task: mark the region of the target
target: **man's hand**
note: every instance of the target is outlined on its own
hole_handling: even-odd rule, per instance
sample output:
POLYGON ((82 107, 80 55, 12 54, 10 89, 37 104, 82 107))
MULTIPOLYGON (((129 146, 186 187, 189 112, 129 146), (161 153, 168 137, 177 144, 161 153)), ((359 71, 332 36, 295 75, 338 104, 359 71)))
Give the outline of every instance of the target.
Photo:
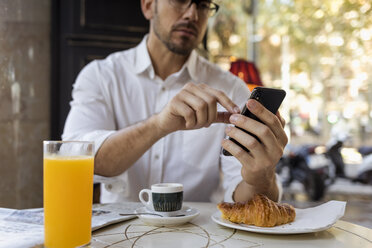
POLYGON ((201 84, 187 83, 182 89, 166 106, 157 116, 157 127, 166 134, 179 130, 187 130, 196 129, 209 126, 213 123, 218 122, 229 123, 229 117, 234 113, 240 113, 239 107, 232 102, 223 92, 210 87, 205 84, 201 84), (217 102, 225 108, 230 112, 217 112, 217 102))
MULTIPOLYGON (((275 179, 275 166, 283 154, 284 147, 289 142, 284 130, 285 120, 280 116, 279 112, 275 115, 273 114, 258 102, 252 99, 247 102, 248 109, 260 119, 264 124, 239 114, 234 114, 230 116, 230 122, 235 125, 256 135, 261 140, 259 141, 252 136, 241 130, 235 127, 230 126, 226 128, 226 134, 247 148, 249 152, 246 151, 232 141, 227 139, 222 141, 222 146, 240 161, 242 165, 241 175, 247 187, 251 188, 256 193, 263 193, 269 195, 273 192, 273 188, 276 188, 275 179)), ((242 200, 247 197, 240 194, 237 199, 235 194, 235 200, 242 200)))

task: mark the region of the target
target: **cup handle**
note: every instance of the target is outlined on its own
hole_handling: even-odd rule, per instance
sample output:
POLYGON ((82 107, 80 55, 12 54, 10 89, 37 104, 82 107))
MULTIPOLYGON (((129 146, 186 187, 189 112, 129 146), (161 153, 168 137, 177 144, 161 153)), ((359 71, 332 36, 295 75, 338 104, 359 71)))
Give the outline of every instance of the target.
POLYGON ((152 210, 154 210, 152 202, 152 194, 151 190, 147 189, 144 189, 140 191, 139 196, 140 201, 149 209, 152 210), (148 195, 148 201, 146 201, 143 199, 143 195, 146 194, 148 195))

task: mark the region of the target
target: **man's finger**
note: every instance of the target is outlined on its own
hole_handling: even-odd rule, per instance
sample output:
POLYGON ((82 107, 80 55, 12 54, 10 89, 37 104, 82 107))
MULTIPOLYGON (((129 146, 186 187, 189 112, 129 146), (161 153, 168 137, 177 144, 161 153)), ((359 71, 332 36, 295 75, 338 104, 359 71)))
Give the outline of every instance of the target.
POLYGON ((185 128, 192 128, 196 123, 196 116, 194 110, 184 102, 180 101, 174 101, 172 104, 173 114, 175 114, 184 118, 185 122, 185 128))
POLYGON ((201 87, 208 91, 208 93, 209 93, 215 96, 218 102, 227 110, 231 113, 240 113, 240 109, 225 93, 221 91, 208 86, 209 85, 201 84, 200 87, 201 87))
POLYGON ((193 92, 192 93, 204 100, 208 107, 208 111, 207 122, 206 124, 207 126, 211 124, 216 121, 217 115, 217 101, 216 97, 203 88, 195 87, 193 92))
POLYGON ((218 112, 217 115, 217 120, 216 118, 215 123, 223 123, 230 124, 230 123, 229 119, 232 114, 233 113, 227 112, 218 112))
POLYGON ((281 115, 279 111, 277 111, 276 115, 279 119, 281 123, 283 128, 285 127, 286 121, 285 120, 281 115))
POLYGON ((255 100, 254 101, 253 99, 248 101, 247 106, 250 111, 255 115, 270 129, 281 144, 286 144, 288 139, 283 128, 283 125, 280 118, 278 118, 278 116, 273 114, 268 110, 261 104, 255 100))
POLYGON ((208 118, 208 106, 206 102, 201 98, 191 92, 187 90, 183 90, 179 97, 186 104, 192 108, 195 113, 196 119, 196 121, 195 125, 198 126, 202 126, 207 122, 208 118))
POLYGON ((247 152, 242 148, 238 145, 232 141, 228 139, 224 139, 221 143, 222 147, 229 152, 240 161, 242 165, 247 164, 254 164, 254 158, 253 158, 251 153, 247 152))

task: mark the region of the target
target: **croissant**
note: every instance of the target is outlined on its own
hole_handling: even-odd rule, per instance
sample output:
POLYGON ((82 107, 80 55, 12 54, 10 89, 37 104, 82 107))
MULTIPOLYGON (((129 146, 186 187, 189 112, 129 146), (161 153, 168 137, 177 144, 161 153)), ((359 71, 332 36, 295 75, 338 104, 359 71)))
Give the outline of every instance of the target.
POLYGON ((296 215, 294 207, 288 204, 279 204, 271 200, 264 195, 260 194, 256 194, 251 200, 245 203, 230 203, 222 202, 217 205, 218 209, 222 212, 222 218, 223 218, 235 223, 243 223, 249 225, 253 225, 261 227, 271 227, 288 223, 294 221, 296 215))

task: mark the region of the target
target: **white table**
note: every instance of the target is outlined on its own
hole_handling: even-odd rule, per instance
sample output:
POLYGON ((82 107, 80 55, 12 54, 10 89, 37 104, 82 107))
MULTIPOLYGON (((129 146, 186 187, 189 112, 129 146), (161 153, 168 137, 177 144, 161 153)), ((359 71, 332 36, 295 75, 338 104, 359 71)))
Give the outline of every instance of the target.
POLYGON ((221 226, 215 223, 211 219, 211 215, 217 211, 216 205, 211 203, 193 203, 189 202, 184 205, 196 208, 200 211, 200 215, 194 219, 189 223, 179 226, 171 227, 160 227, 148 226, 144 224, 137 218, 103 228, 94 232, 90 247, 95 248, 99 248, 108 247, 112 248, 127 247, 143 247, 147 248, 156 247, 188 248, 207 247, 232 247, 236 248, 241 247, 247 248, 254 247, 287 248, 296 247, 307 248, 305 247, 350 248, 354 247, 361 248, 372 248, 372 229, 367 228, 343 221, 339 221, 331 228, 325 231, 306 234, 284 235, 275 235, 261 234, 237 230, 221 226))

